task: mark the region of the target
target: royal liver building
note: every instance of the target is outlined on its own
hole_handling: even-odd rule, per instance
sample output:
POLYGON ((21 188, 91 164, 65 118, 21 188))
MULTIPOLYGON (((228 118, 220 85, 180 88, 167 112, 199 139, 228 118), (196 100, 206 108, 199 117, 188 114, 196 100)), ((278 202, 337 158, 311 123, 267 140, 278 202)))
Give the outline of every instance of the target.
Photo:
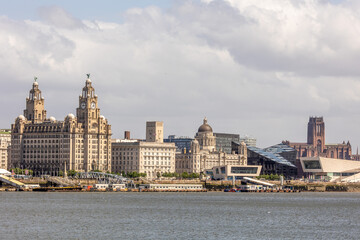
POLYGON ((100 110, 98 106, 98 98, 93 87, 89 75, 79 97, 79 106, 76 111, 76 117, 72 114, 68 114, 63 121, 58 121, 53 117, 47 118, 47 113, 44 107, 44 100, 38 84, 35 80, 26 101, 26 107, 24 114, 16 118, 15 122, 12 126, 11 140, 12 146, 11 150, 10 167, 16 167, 33 170, 35 175, 49 174, 50 175, 58 175, 60 171, 68 170, 72 170, 85 172, 94 170, 111 171, 111 127, 105 117, 100 115, 100 110))

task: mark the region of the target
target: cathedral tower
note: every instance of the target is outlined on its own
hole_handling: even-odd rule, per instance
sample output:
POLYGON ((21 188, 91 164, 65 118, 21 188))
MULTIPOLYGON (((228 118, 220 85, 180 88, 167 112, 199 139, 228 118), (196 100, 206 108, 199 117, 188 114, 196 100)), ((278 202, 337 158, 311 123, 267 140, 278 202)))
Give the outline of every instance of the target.
POLYGON ((307 143, 312 146, 317 147, 317 151, 320 153, 324 152, 325 146, 325 123, 324 125, 323 117, 311 117, 309 118, 308 127, 308 132, 307 143))

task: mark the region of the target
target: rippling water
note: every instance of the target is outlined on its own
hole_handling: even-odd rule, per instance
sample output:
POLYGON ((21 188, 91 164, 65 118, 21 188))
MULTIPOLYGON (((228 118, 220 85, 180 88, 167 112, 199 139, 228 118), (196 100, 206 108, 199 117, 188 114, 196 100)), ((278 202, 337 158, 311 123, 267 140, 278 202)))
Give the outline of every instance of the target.
POLYGON ((297 193, 293 194, 269 193, 118 193, 60 193, 0 192, 1 203, 0 207, 1 213, 0 239, 360 239, 360 193, 297 193))

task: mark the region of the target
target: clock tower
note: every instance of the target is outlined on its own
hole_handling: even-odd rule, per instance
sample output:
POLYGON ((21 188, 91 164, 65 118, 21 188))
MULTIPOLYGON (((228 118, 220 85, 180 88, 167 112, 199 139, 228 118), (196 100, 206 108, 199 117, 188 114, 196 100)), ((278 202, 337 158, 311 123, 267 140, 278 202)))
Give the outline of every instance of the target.
POLYGON ((85 128, 85 132, 90 132, 95 129, 98 128, 98 120, 100 117, 100 110, 98 107, 98 98, 93 87, 92 86, 92 82, 89 77, 90 77, 90 74, 87 74, 88 77, 82 90, 82 93, 79 97, 79 106, 77 109, 77 114, 78 122, 83 124, 84 128, 85 128))
POLYGON ((40 90, 38 86, 37 78, 35 76, 34 81, 32 88, 29 93, 29 97, 26 98, 26 108, 24 111, 24 115, 26 119, 34 123, 39 123, 43 122, 46 118, 46 111, 44 108, 44 99, 40 90))
POLYGON ((85 171, 91 171, 95 170, 106 171, 111 171, 111 127, 105 117, 100 115, 100 110, 98 107, 98 98, 92 85, 92 81, 90 79, 90 74, 87 74, 87 79, 79 97, 79 105, 76 111, 77 113, 77 120, 81 127, 83 135, 80 141, 84 143, 84 167, 85 171))

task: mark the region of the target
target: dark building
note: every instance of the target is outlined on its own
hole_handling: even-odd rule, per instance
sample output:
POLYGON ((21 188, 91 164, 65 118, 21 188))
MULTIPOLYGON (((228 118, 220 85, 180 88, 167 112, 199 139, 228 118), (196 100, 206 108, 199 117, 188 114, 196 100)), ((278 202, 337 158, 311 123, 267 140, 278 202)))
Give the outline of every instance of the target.
POLYGON ((270 152, 278 154, 287 160, 291 163, 295 165, 296 161, 296 155, 297 153, 295 149, 289 146, 282 143, 263 149, 267 152, 270 152))
POLYGON ((325 144, 325 125, 323 117, 310 117, 308 124, 307 139, 307 143, 296 143, 288 141, 283 141, 283 143, 297 150, 297 159, 300 159, 300 157, 313 157, 318 156, 322 157, 342 159, 346 159, 350 160, 352 155, 351 146, 349 141, 338 144, 325 144))
MULTIPOLYGON (((296 150, 282 143, 277 145, 262 149, 255 147, 247 147, 247 157, 248 165, 262 165, 261 175, 267 175, 274 174, 283 175, 287 179, 291 179, 297 177, 297 168, 295 164, 296 160, 296 150)), ((232 145, 232 150, 236 152, 239 145, 233 142, 232 145)))
POLYGON ((175 143, 177 153, 178 152, 189 152, 191 148, 191 144, 192 140, 194 140, 193 138, 185 137, 177 137, 174 135, 169 135, 167 139, 164 139, 164 142, 171 142, 175 143))
POLYGON ((255 147, 248 147, 248 165, 261 165, 262 167, 261 171, 261 175, 268 175, 272 174, 283 175, 285 179, 289 179, 297 177, 297 167, 278 153, 268 152, 266 150, 255 147))
POLYGON ((239 144, 240 142, 240 138, 239 134, 218 133, 217 133, 213 133, 216 138, 216 150, 220 151, 218 150, 222 149, 225 152, 229 154, 231 154, 232 150, 232 142, 239 144))

